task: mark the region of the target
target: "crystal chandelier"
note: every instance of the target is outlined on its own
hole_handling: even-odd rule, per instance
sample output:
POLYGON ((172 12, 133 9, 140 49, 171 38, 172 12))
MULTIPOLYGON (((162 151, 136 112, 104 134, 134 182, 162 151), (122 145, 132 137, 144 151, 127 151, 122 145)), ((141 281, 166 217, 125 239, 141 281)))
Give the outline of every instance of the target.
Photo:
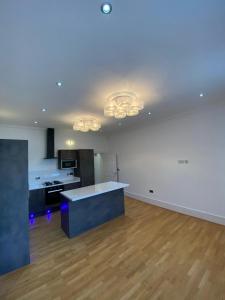
POLYGON ((142 102, 137 98, 136 94, 135 94, 131 92, 120 92, 122 93, 117 93, 113 94, 109 97, 104 109, 104 115, 108 117, 114 117, 117 119, 121 119, 126 117, 127 116, 134 116, 138 115, 139 111, 143 109, 144 107, 142 102))
POLYGON ((101 127, 101 123, 97 120, 93 118, 82 118, 80 119, 75 121, 73 126, 73 130, 85 132, 88 132, 89 130, 94 131, 98 131, 101 127))

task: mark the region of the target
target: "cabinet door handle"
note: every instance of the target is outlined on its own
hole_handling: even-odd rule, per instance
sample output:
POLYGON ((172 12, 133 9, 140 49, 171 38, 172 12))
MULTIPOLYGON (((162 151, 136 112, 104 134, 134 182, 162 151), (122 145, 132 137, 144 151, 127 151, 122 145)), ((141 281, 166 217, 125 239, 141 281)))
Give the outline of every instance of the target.
POLYGON ((56 190, 46 192, 49 193, 47 194, 58 192, 63 191, 63 189, 58 189, 56 190))

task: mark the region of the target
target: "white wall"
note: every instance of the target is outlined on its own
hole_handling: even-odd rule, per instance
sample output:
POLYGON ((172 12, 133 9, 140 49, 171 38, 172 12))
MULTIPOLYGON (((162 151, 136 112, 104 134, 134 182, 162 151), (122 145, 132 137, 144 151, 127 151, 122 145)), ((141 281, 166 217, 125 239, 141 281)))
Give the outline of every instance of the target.
MULTIPOLYGON (((40 170, 47 170, 56 169, 56 160, 46 160, 42 159, 46 156, 46 129, 40 128, 31 127, 17 126, 6 125, 0 124, 0 139, 23 139, 28 140, 29 156, 29 171, 40 170)), ((97 152, 107 152, 108 148, 107 140, 103 135, 96 133, 78 133, 71 130, 59 129, 55 129, 55 146, 56 154, 58 149, 80 149, 84 148, 93 149, 97 152), (68 139, 75 141, 75 146, 69 146, 65 143, 68 139)))
POLYGON ((96 153, 98 154, 95 154, 94 160, 95 176, 95 184, 104 182, 103 164, 102 154, 100 153, 96 153))
POLYGON ((120 181, 129 183, 128 192, 133 196, 148 202, 208 219, 225 224, 225 105, 220 104, 205 107, 200 110, 185 115, 181 115, 172 120, 163 121, 153 124, 150 120, 148 125, 142 128, 137 129, 133 129, 112 135, 109 139, 109 144, 110 150, 118 153, 120 173, 120 181), (178 160, 188 160, 189 164, 178 164, 178 160), (149 189, 154 189, 154 194, 149 194, 149 189))
POLYGON ((96 183, 100 183, 108 181, 117 181, 117 167, 116 154, 114 153, 109 152, 107 153, 97 153, 95 156, 94 162, 95 164, 95 181, 96 183))

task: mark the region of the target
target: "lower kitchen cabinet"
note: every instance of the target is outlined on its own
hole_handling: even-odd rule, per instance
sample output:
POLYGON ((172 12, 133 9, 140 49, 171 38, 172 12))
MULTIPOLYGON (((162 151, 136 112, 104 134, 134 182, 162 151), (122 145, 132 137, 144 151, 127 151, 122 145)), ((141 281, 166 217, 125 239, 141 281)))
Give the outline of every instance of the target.
MULTIPOLYGON (((40 216, 45 214, 48 209, 52 210, 58 210, 60 205, 54 207, 54 209, 46 205, 46 191, 44 187, 43 189, 39 189, 31 190, 29 193, 29 213, 30 217, 33 213, 35 217, 36 216, 40 216)), ((80 182, 73 182, 75 183, 64 184, 64 190, 66 191, 78 188, 82 187, 81 186, 80 182)), ((58 203, 60 203, 60 194, 59 193, 58 198, 59 196, 58 203)))
POLYGON ((80 182, 74 182, 76 183, 65 184, 64 187, 65 192, 66 191, 78 188, 82 187, 81 186, 80 182))
POLYGON ((29 194, 29 213, 31 214, 40 215, 44 213, 45 209, 45 189, 37 189, 35 190, 31 190, 29 194))

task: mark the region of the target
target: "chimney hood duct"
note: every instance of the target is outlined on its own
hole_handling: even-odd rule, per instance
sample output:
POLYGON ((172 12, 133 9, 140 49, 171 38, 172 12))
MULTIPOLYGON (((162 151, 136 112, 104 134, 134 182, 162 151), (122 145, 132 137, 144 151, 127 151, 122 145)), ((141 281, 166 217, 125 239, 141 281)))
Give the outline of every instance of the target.
POLYGON ((56 158, 55 155, 55 150, 54 133, 54 128, 47 128, 47 133, 46 148, 47 152, 46 157, 46 159, 52 159, 56 158))

